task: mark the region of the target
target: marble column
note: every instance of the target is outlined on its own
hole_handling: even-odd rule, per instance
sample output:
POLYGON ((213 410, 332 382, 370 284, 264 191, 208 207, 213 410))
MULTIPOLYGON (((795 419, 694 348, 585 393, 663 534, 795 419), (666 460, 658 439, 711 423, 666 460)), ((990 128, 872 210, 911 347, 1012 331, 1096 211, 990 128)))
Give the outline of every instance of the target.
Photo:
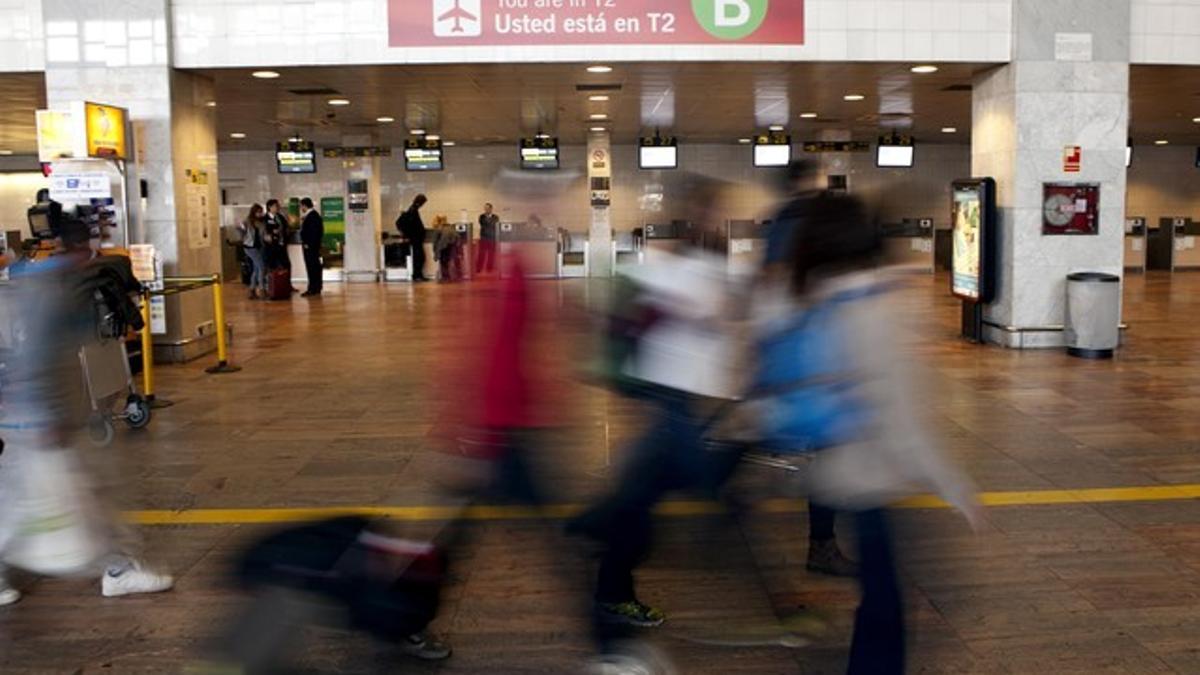
MULTIPOLYGON (((48 107, 65 110, 74 101, 86 100, 128 108, 133 130, 133 156, 128 163, 132 243, 154 243, 168 276, 200 276, 220 271, 219 203, 214 109, 207 104, 214 99, 211 80, 173 69, 170 62, 169 0, 98 0, 84 4, 73 0, 43 0, 42 11, 46 36, 46 82, 48 107), (139 179, 147 184, 145 199, 139 199, 139 179)), ((216 347, 211 294, 200 291, 167 298, 167 333, 156 337, 156 357, 170 360, 194 358, 216 347)))
MULTIPOLYGON (((611 219, 611 207, 608 203, 598 204, 593 197, 599 196, 592 188, 601 186, 596 181, 606 181, 611 184, 613 167, 610 136, 608 132, 589 132, 587 148, 588 176, 588 192, 580 197, 591 200, 591 218, 589 230, 589 275, 593 277, 610 277, 614 274, 612 258, 613 229, 611 219)), ((606 195, 611 196, 611 190, 601 190, 606 195)))
POLYGON ((1124 157, 1129 121, 1129 42, 1130 0, 1013 0, 1014 60, 1008 65, 981 74, 973 84, 972 174, 997 179, 999 218, 997 299, 985 308, 985 337, 991 342, 1018 349, 1062 346, 1066 275, 1079 270, 1122 274, 1126 173, 1124 157), (1098 235, 1043 235, 1043 184, 1057 181, 1100 184, 1100 215, 1098 235), (1064 171, 1064 149, 1074 146, 1082 147, 1082 165, 1078 174, 1064 171))
MULTIPOLYGON (((357 158, 344 161, 347 183, 341 187, 346 200, 346 237, 344 255, 344 269, 346 281, 352 283, 372 283, 378 281, 382 263, 380 250, 383 221, 381 210, 381 167, 379 158, 357 158), (366 180, 368 193, 368 206, 366 210, 357 212, 349 210, 349 181, 366 180)), ((374 139, 369 135, 343 136, 342 145, 346 147, 362 147, 375 145, 374 139)))

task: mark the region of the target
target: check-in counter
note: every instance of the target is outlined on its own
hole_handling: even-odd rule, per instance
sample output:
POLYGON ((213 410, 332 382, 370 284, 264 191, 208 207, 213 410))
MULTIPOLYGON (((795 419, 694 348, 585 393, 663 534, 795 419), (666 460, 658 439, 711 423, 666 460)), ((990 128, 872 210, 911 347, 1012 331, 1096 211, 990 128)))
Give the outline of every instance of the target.
POLYGON ((1146 272, 1147 246, 1147 232, 1146 219, 1142 217, 1132 217, 1126 219, 1125 224, 1124 267, 1126 271, 1142 273, 1146 272))
POLYGON ((564 229, 559 231, 559 255, 558 278, 587 278, 590 274, 590 267, 589 258, 590 242, 587 232, 572 232, 564 229))
POLYGON ((1190 218, 1176 218, 1172 220, 1173 246, 1172 270, 1200 270, 1200 250, 1197 246, 1197 242, 1200 238, 1200 223, 1196 223, 1190 218))
POLYGON ((692 229, 690 223, 682 221, 674 221, 664 224, 646 224, 643 228, 644 235, 643 254, 643 261, 652 262, 657 254, 666 253, 678 253, 686 247, 691 239, 692 229))
POLYGON ((615 272, 632 265, 639 265, 644 262, 643 239, 640 231, 632 232, 613 232, 612 248, 612 268, 615 272))
POLYGON ((897 223, 883 225, 883 253, 885 261, 890 265, 915 271, 933 273, 935 268, 934 243, 934 227, 932 218, 907 218, 897 223))
POLYGON ((761 267, 765 257, 768 231, 770 226, 770 222, 756 222, 752 220, 731 220, 727 222, 728 269, 730 274, 737 276, 753 276, 761 267))
POLYGON ((554 278, 558 277, 559 259, 559 239, 557 231, 537 223, 511 222, 506 223, 502 222, 498 234, 498 246, 501 259, 509 255, 520 255, 524 266, 526 275, 533 278, 554 278))

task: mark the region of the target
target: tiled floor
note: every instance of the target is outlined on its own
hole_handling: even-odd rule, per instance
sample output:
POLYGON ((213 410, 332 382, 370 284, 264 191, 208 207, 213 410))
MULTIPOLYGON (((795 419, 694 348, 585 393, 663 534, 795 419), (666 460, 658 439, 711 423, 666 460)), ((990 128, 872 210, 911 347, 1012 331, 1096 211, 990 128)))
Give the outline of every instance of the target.
MULTIPOLYGON (((330 287, 324 299, 276 304, 247 302, 229 292, 239 374, 206 376, 202 364, 160 368, 159 395, 174 401, 143 434, 123 433, 111 456, 135 479, 128 509, 242 509, 445 503, 431 479, 442 465, 435 433, 467 398, 454 382, 472 352, 469 329, 496 295, 487 285, 330 287)), ((948 510, 909 510, 900 515, 914 629, 912 671, 997 673, 1200 672, 1200 509, 1193 500, 992 507, 988 530, 976 537, 948 510)), ((1016 352, 965 344, 954 337, 958 314, 942 280, 920 280, 897 297, 913 320, 897 331, 917 339, 911 353, 926 363, 922 406, 948 449, 987 491, 1008 492, 1200 483, 1200 275, 1130 277, 1126 290, 1127 343, 1114 362, 1075 361, 1058 352, 1016 352)), ((804 574, 804 516, 800 513, 664 518, 659 548, 641 576, 644 598, 667 609, 672 621, 648 636, 685 673, 834 673, 842 670, 856 593, 853 584, 804 574), (714 646, 703 642, 762 623, 803 604, 826 615, 829 631, 806 649, 714 646)), ((228 524, 145 528, 149 557, 178 574, 178 588, 162 597, 104 600, 89 581, 16 578, 28 597, 0 614, 0 673, 178 673, 200 643, 223 627, 238 598, 225 584, 229 558, 262 526, 228 524)), ((573 673, 587 652, 585 631, 577 616, 585 578, 559 553, 559 539, 532 521, 481 522, 472 546, 463 552, 437 628, 456 646, 456 656, 439 666, 406 661, 359 637, 314 629, 296 663, 300 672, 573 673)), ((579 383, 570 367, 595 334, 585 319, 603 298, 603 284, 569 281, 535 284, 554 313, 552 337, 539 355, 564 376, 555 392, 555 417, 566 429, 546 452, 547 473, 563 500, 577 503, 604 486, 607 467, 637 427, 637 408, 579 383)), ((738 485, 761 498, 792 495, 796 486, 779 472, 751 467, 738 485)), ((435 523, 405 523, 416 534, 436 527, 435 523)))

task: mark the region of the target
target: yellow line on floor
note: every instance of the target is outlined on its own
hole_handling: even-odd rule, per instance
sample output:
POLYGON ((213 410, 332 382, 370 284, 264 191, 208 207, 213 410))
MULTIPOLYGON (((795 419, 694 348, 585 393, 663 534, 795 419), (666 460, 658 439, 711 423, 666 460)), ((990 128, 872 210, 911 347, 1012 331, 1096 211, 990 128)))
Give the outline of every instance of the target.
MULTIPOLYGON (((539 511, 530 507, 484 505, 468 507, 464 513, 458 506, 361 506, 297 508, 205 509, 176 511, 162 510, 133 511, 126 514, 131 521, 145 525, 223 525, 303 522, 346 515, 357 515, 407 521, 439 521, 461 516, 471 520, 519 520, 543 517, 561 519, 579 512, 582 506, 577 504, 556 504, 539 511)), ((979 495, 983 504, 991 507, 1174 501, 1200 498, 1200 484, 1058 490, 989 492, 979 495)), ((657 511, 659 515, 671 517, 693 517, 717 514, 725 511, 720 504, 708 501, 670 501, 661 504, 657 511)), ((806 508, 801 500, 773 499, 754 504, 755 510, 765 513, 798 513, 806 508)), ((920 496, 900 502, 899 507, 914 509, 936 509, 949 508, 945 502, 933 496, 920 496)))

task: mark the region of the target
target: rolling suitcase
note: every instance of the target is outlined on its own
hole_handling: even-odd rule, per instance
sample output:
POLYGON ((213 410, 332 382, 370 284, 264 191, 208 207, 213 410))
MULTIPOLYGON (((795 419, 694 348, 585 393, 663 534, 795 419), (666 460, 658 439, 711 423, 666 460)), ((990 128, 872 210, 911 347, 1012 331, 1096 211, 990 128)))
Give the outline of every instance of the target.
POLYGON ((290 299, 292 292, 292 288, 290 274, 288 270, 284 268, 277 268, 270 272, 268 278, 268 293, 269 299, 273 301, 290 299))

